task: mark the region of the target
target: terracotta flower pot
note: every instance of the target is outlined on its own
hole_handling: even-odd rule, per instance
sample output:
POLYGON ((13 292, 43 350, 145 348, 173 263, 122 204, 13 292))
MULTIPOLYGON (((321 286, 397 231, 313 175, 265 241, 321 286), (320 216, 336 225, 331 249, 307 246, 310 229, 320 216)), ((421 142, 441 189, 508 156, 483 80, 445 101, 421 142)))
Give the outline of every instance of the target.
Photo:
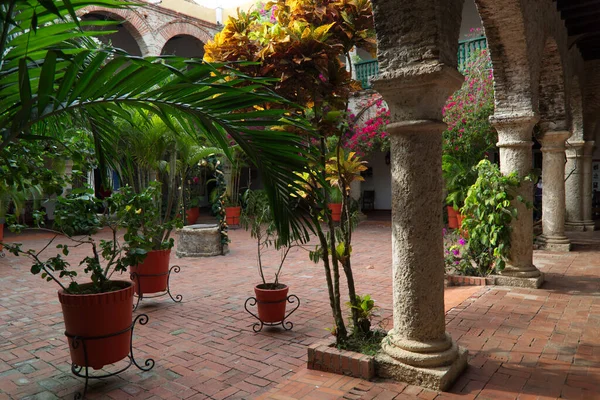
POLYGON ((340 203, 330 203, 332 204, 328 204, 328 207, 331 211, 332 215, 332 219, 335 223, 341 221, 341 216, 342 204, 340 203))
MULTIPOLYGON (((71 336, 68 340, 72 363, 80 366, 87 366, 98 370, 105 365, 114 363, 126 357, 130 350, 131 334, 128 329, 132 323, 133 294, 134 290, 131 282, 121 281, 114 281, 115 285, 119 285, 123 288, 110 292, 95 294, 67 294, 62 289, 57 293, 61 304, 64 318, 66 332, 71 336), (88 337, 95 337, 113 334, 123 331, 123 333, 107 338, 85 341, 85 345, 87 357, 87 364, 83 348, 83 342, 79 340, 73 345, 73 336, 88 337)), ((83 289, 87 285, 81 285, 83 289)))
POLYGON ((280 283, 281 288, 277 289, 265 289, 263 284, 258 284, 254 289, 257 302, 258 315, 261 321, 269 323, 282 321, 284 319, 286 310, 286 301, 289 287, 280 283))
POLYGON ((241 209, 240 205, 235 207, 225 207, 226 219, 226 223, 229 225, 239 225, 239 218, 241 213, 241 209))
POLYGON ((141 294, 146 294, 166 291, 167 287, 169 266, 171 249, 166 250, 153 250, 148 253, 144 261, 136 266, 130 266, 130 273, 135 273, 138 275, 135 279, 135 291, 137 295, 140 295, 140 287, 141 289, 141 294), (143 276, 145 275, 154 275, 152 276, 143 276))
POLYGON ((199 216, 199 207, 194 207, 187 210, 186 211, 186 221, 188 225, 190 225, 195 224, 199 216))
POLYGON ((457 213, 457 218, 458 224, 457 228, 460 229, 461 236, 465 238, 468 238, 468 232, 466 229, 462 229, 462 225, 463 221, 466 217, 463 215, 459 213, 457 213))
POLYGON ((458 221, 457 217, 458 213, 458 210, 457 210, 451 206, 447 206, 448 220, 448 227, 451 229, 457 229, 458 227, 458 221))

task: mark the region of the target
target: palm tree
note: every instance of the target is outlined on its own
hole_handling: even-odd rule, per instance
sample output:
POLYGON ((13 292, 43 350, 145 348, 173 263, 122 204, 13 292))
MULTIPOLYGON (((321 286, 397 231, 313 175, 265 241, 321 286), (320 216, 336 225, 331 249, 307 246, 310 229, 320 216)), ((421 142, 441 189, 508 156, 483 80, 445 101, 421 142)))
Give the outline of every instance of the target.
POLYGON ((0 3, 0 150, 18 138, 37 139, 31 132, 59 130, 76 124, 92 131, 100 164, 107 164, 107 155, 120 134, 115 129, 115 120, 132 122, 132 114, 157 116, 174 132, 175 124, 194 138, 200 132, 229 156, 230 139, 236 142, 260 171, 277 219, 277 227, 285 238, 291 229, 295 231, 303 229, 293 212, 293 195, 297 189, 295 171, 304 170, 309 152, 308 143, 300 136, 285 129, 269 129, 273 127, 287 126, 307 130, 309 126, 290 111, 294 106, 265 86, 266 80, 246 76, 230 67, 174 57, 134 57, 114 48, 98 45, 89 37, 113 32, 95 29, 112 23, 104 21, 77 21, 76 11, 90 5, 117 8, 132 6, 119 0, 8 0, 0 3))

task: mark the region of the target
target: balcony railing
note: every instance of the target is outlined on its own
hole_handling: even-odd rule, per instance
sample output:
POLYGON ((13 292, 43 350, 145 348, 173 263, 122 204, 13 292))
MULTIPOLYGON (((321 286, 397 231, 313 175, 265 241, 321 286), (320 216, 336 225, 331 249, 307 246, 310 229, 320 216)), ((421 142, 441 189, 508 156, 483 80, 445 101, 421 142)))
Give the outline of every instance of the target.
MULTIPOLYGON (((481 38, 470 39, 459 41, 458 56, 458 67, 459 71, 463 70, 466 64, 466 62, 474 51, 487 48, 487 41, 486 37, 479 37, 481 38)), ((356 79, 360 81, 364 89, 371 88, 370 79, 377 75, 379 71, 378 62, 375 58, 374 60, 362 61, 354 64, 356 79)))

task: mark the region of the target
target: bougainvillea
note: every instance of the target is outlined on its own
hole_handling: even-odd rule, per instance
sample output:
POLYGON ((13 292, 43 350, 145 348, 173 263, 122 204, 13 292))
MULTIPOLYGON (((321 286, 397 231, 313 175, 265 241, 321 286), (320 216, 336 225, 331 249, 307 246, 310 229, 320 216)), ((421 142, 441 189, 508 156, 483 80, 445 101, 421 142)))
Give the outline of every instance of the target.
POLYGON ((461 88, 451 96, 443 109, 443 117, 449 128, 444 132, 444 153, 449 154, 461 160, 472 161, 472 166, 476 165, 486 152, 495 145, 497 137, 496 132, 489 122, 489 116, 493 115, 494 107, 493 76, 488 50, 484 49, 475 51, 470 58, 464 72, 465 80, 461 88))
POLYGON ((490 123, 488 118, 493 114, 494 108, 493 75, 489 55, 487 49, 473 51, 463 72, 465 80, 461 88, 451 96, 443 109, 443 117, 448 129, 443 133, 443 157, 442 166, 448 194, 447 202, 455 207, 462 207, 468 188, 477 180, 477 175, 473 168, 482 159, 487 157, 489 151, 493 149, 497 141, 497 133, 490 123))
POLYGON ((344 141, 344 146, 362 156, 367 156, 373 151, 385 151, 389 150, 390 144, 387 126, 390 121, 390 112, 383 98, 379 94, 375 94, 359 102, 355 113, 348 114, 348 129, 345 134, 344 141))
POLYGON ((465 80, 461 88, 452 95, 448 100, 442 111, 443 116, 448 128, 444 133, 444 153, 449 154, 460 160, 470 161, 472 166, 476 165, 478 161, 482 159, 486 152, 496 144, 497 138, 496 132, 488 120, 494 111, 494 77, 492 71, 491 63, 487 49, 475 51, 470 58, 464 72, 465 80))

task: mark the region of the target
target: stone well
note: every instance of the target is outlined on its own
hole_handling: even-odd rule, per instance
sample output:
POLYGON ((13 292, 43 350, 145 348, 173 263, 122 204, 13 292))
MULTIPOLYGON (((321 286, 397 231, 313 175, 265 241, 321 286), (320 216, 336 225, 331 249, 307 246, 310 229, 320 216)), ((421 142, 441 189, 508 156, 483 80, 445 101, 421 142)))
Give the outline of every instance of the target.
POLYGON ((177 257, 206 257, 222 255, 228 253, 228 247, 221 244, 221 236, 218 224, 195 224, 187 226, 177 231, 178 239, 176 253, 177 257))

